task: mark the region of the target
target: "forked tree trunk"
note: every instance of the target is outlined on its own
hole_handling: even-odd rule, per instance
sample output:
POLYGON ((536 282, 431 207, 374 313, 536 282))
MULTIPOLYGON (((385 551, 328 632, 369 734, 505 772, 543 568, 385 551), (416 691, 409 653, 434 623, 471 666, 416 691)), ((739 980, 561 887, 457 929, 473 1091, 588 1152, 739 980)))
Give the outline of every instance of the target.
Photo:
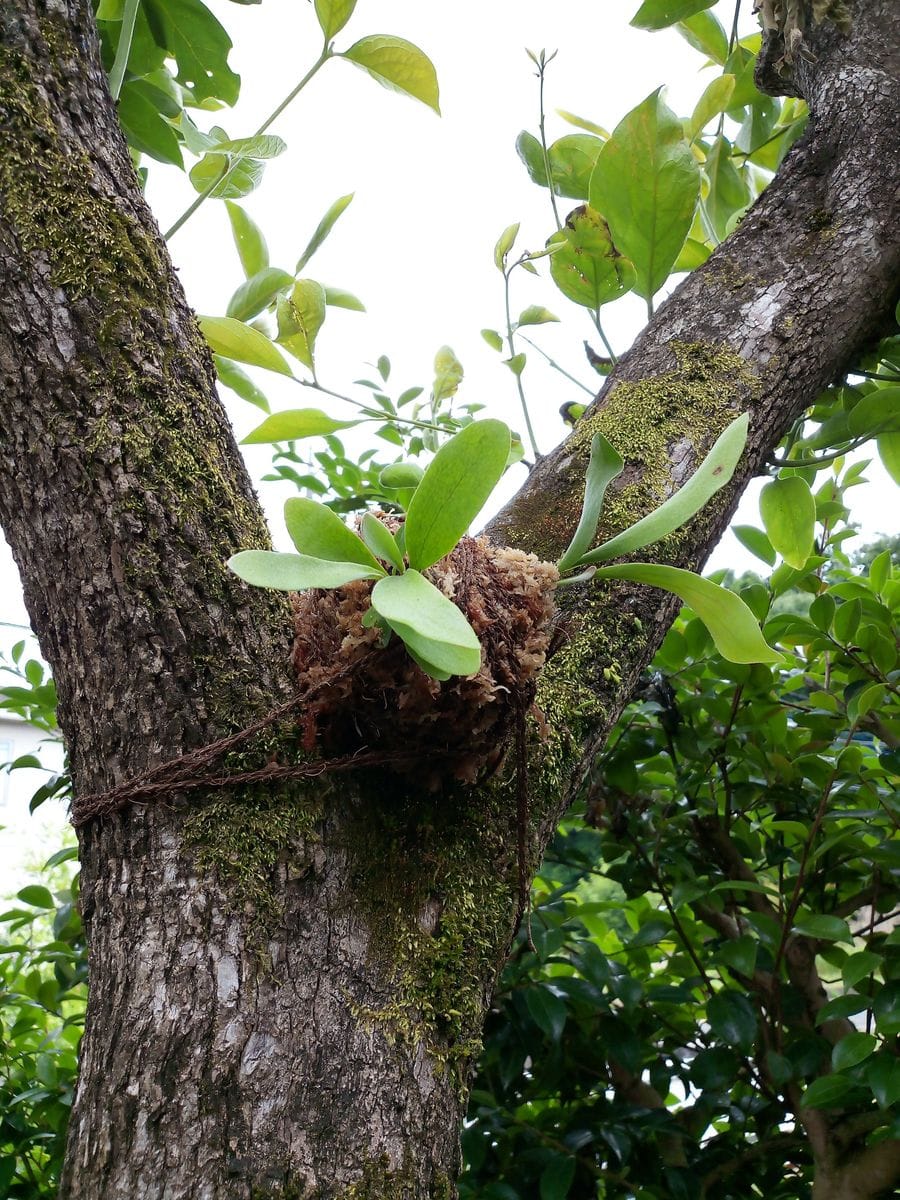
MULTIPOLYGON (((83 910, 91 947, 89 1013, 62 1195, 69 1200, 247 1200, 254 1196, 450 1198, 458 1165, 458 1126, 487 1001, 513 928, 516 900, 515 790, 508 778, 439 796, 375 775, 166 798, 87 827, 81 835, 83 910)), ((212 366, 136 180, 109 98, 87 0, 6 0, 0 11, 0 517, 21 569, 30 615, 56 680, 76 789, 93 792, 247 724, 289 693, 290 611, 278 597, 246 589, 222 569, 234 548, 266 544, 264 524, 214 389, 212 366)), ((567 443, 541 462, 521 494, 491 526, 495 537, 555 558, 576 523, 590 434, 603 428, 631 463, 612 509, 620 525, 644 513, 683 479, 738 408, 751 410, 751 445, 728 497, 662 547, 666 562, 699 564, 725 525, 736 497, 781 432, 887 318, 897 275, 898 12, 894 0, 865 0, 848 40, 827 29, 801 83, 816 115, 811 132, 731 239, 663 307, 567 443)), ((548 729, 532 733, 532 866, 566 805, 588 755, 600 744, 673 615, 673 605, 647 589, 570 592, 566 643, 544 673, 538 698, 548 729)), ((293 751, 293 731, 282 725, 229 762, 232 771, 293 751)))

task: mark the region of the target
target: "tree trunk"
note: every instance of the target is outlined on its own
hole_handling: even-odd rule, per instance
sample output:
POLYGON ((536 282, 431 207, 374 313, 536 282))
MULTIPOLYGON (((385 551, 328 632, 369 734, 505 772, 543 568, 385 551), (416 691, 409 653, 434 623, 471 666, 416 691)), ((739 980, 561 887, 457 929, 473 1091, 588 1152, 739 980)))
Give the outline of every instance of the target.
MULTIPOLYGON (((82 904, 91 950, 91 996, 62 1194, 68 1200, 249 1200, 253 1196, 437 1199, 454 1195, 460 1116, 490 992, 514 925, 517 892, 515 787, 508 777, 438 796, 379 773, 167 797, 86 827, 81 834, 82 904)), ((264 524, 213 387, 213 367, 141 193, 110 102, 86 0, 12 0, 0 11, 0 387, 0 517, 21 569, 31 618, 54 674, 76 790, 92 793, 246 725, 290 693, 290 611, 279 597, 243 587, 222 566, 234 548, 267 544, 264 524)), ((631 463, 610 507, 609 532, 639 517, 681 482, 738 408, 752 411, 751 445, 726 500, 665 542, 660 558, 686 567, 701 562, 725 525, 737 496, 782 431, 879 328, 889 311, 900 261, 898 196, 889 176, 896 161, 899 19, 893 0, 866 0, 849 39, 820 30, 819 61, 800 82, 817 115, 810 133, 736 233, 664 306, 565 445, 541 462, 520 495, 490 527, 493 538, 555 558, 577 522, 588 443, 603 428, 631 463)), ((675 605, 644 588, 570 590, 565 645, 543 674, 531 742, 532 865, 671 619, 675 605)), ((296 730, 285 721, 229 760, 234 771, 297 754, 296 730)))

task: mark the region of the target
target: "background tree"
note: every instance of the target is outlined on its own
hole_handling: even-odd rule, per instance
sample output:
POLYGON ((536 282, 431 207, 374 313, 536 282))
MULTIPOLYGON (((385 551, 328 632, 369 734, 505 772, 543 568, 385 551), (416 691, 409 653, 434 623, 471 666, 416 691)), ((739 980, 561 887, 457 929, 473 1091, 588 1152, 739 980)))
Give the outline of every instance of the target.
MULTIPOLYGON (((456 1169, 458 1119, 491 988, 513 928, 517 904, 516 787, 504 777, 441 799, 373 775, 177 796, 83 830, 83 909, 93 950, 91 998, 64 1196, 250 1194, 448 1195, 456 1169)), ((233 441, 214 399, 210 363, 140 195, 108 96, 89 11, 75 3, 60 8, 22 2, 1 17, 0 100, 11 135, 0 166, 0 243, 4 272, 0 348, 5 397, 2 520, 21 567, 31 614, 56 680, 77 794, 93 793, 244 726, 291 693, 289 613, 277 599, 236 586, 221 568, 231 551, 266 539, 233 441)), ((850 31, 810 26, 789 89, 803 92, 816 124, 733 235, 694 273, 648 327, 564 448, 538 463, 522 493, 492 527, 494 537, 555 558, 577 519, 590 436, 603 430, 635 465, 617 493, 605 534, 644 514, 681 481, 739 406, 751 411, 754 432, 731 496, 810 403, 886 325, 896 277, 897 199, 885 179, 897 109, 896 21, 887 4, 859 4, 850 31)), ((543 674, 538 700, 550 729, 529 746, 533 863, 672 616, 672 606, 634 588, 578 594, 562 648, 543 674)), ((174 57, 185 85, 229 87, 226 69, 199 72, 163 10, 146 9, 131 47, 157 65, 127 81, 139 84, 174 57)), ((678 566, 700 562, 723 526, 727 505, 663 544, 661 559, 678 566)), ((236 147, 219 137, 205 152, 209 194, 272 146, 236 147)), ((232 771, 296 755, 296 730, 289 722, 227 764, 232 771)), ((784 90, 773 64, 798 50, 796 29, 777 27, 763 60, 767 86, 784 90)), ((651 297, 657 280, 627 236, 637 284, 651 297)), ((278 331, 302 353, 312 354, 308 325, 278 331)), ((337 30, 334 6, 317 5, 327 39, 337 30)), ((621 197, 599 190, 610 223, 621 197)))

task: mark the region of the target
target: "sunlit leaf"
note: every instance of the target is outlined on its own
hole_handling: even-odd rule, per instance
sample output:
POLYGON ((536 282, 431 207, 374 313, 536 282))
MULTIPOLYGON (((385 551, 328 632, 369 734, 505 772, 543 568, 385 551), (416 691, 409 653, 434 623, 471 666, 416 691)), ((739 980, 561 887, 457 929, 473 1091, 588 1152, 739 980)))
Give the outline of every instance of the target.
POLYGON ((337 420, 330 417, 321 410, 313 408, 305 408, 275 413, 249 433, 243 440, 243 444, 264 444, 286 442, 316 436, 330 435, 342 429, 353 427, 360 422, 352 420, 337 420))
POLYGON ((268 248, 262 231, 243 209, 231 201, 225 201, 235 243, 246 278, 250 278, 269 266, 268 248))
POLYGON ((574 302, 595 311, 602 305, 620 297, 634 285, 635 273, 632 263, 620 254, 613 244, 608 226, 599 213, 586 204, 570 213, 562 230, 550 237, 548 246, 558 247, 550 260, 551 276, 563 295, 574 302))
POLYGON ((365 70, 383 86, 408 95, 419 100, 440 115, 438 82, 433 65, 428 57, 413 44, 398 37, 374 35, 360 40, 340 55, 365 70))
POLYGON ((324 285, 325 300, 327 305, 353 311, 366 312, 365 306, 357 297, 348 291, 324 285))
POLYGON ((436 353, 434 361, 434 378, 432 386, 432 398, 438 403, 454 396, 464 376, 464 369, 451 347, 443 345, 436 353))
POLYGON ((326 41, 330 41, 347 23, 352 15, 358 0, 315 0, 315 12, 326 41))
POLYGON ((233 318, 199 316, 197 322, 213 351, 221 356, 290 376, 292 373, 290 367, 277 348, 263 333, 233 318))
POLYGON ((514 244, 519 231, 520 223, 513 223, 506 228, 500 236, 494 248, 494 261, 499 270, 504 271, 507 257, 514 244))
POLYGON ((215 152, 207 154, 194 165, 189 174, 190 180, 196 191, 203 193, 210 189, 209 194, 214 198, 234 199, 243 197, 259 186, 264 172, 264 163, 247 157, 236 162, 231 156, 215 152))
POLYGON ((691 117, 689 127, 689 135, 692 140, 696 139, 710 121, 726 110, 735 87, 735 77, 727 73, 718 76, 709 83, 700 98, 691 117))
POLYGON ((314 280, 304 279, 297 281, 289 297, 278 302, 278 342, 310 369, 314 366, 315 341, 326 316, 326 300, 324 287, 314 280))
POLYGON ((353 192, 340 197, 331 205, 319 222, 310 240, 298 261, 294 272, 298 275, 325 240, 342 214, 353 200, 353 192))
POLYGON ((559 322, 559 318, 544 307, 539 305, 531 305, 522 311, 516 323, 518 327, 555 322, 559 322))
POLYGON ((236 289, 228 303, 227 315, 241 321, 248 321, 261 312, 272 302, 277 295, 293 284, 293 276, 286 272, 277 268, 267 267, 247 279, 236 289))

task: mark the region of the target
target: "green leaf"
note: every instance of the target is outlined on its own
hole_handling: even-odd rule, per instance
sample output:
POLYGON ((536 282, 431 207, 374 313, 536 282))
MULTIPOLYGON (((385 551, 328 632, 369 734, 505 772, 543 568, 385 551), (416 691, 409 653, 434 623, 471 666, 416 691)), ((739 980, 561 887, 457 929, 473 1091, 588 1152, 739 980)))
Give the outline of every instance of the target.
POLYGON ((295 547, 301 555, 343 563, 357 563, 381 573, 382 569, 363 541, 334 511, 318 501, 302 497, 293 497, 286 501, 284 508, 285 525, 295 547))
POLYGON ((725 65, 728 55, 728 38, 721 24, 715 16, 707 11, 702 11, 677 23, 676 28, 679 34, 693 47, 716 63, 725 65))
POLYGON ((464 369, 451 347, 445 345, 439 348, 435 355, 434 362, 434 378, 431 391, 433 402, 438 403, 451 398, 455 395, 464 376, 464 369))
POLYGON ((370 512, 365 512, 361 520, 361 537, 376 558, 391 563, 399 572, 404 572, 403 556, 391 531, 377 518, 370 512))
POLYGON ((716 0, 644 0, 630 23, 633 27, 652 31, 661 29, 692 16, 702 10, 712 7, 716 0))
POLYGON ((357 562, 338 562, 319 559, 304 555, 267 551, 249 550, 239 552, 229 559, 227 565, 237 576, 252 585, 279 590, 300 591, 312 588, 336 588, 355 580, 380 578, 384 573, 381 569, 366 568, 357 562))
POLYGON ((507 257, 514 244, 521 224, 517 222, 508 226, 499 237, 494 249, 494 260, 495 264, 500 271, 504 271, 507 257))
POLYGON ((346 25, 353 13, 357 0, 315 0, 315 12, 326 41, 330 41, 346 25))
POLYGON ((390 626, 413 653, 442 672, 467 676, 479 671, 482 650, 477 637, 462 611, 416 570, 411 569, 402 574, 383 578, 372 589, 372 607, 390 626))
POLYGON ((52 894, 46 887, 38 885, 30 885, 17 892, 18 899, 31 906, 43 909, 52 909, 56 907, 52 894))
POLYGON ((428 57, 413 44, 398 37, 374 35, 360 40, 340 55, 365 70, 383 86, 408 95, 419 100, 440 114, 438 82, 433 65, 428 57))
POLYGON ((688 237, 677 258, 672 268, 673 272, 689 272, 694 270, 705 262, 712 252, 712 248, 703 242, 688 237))
POLYGON ((267 267, 247 279, 236 290, 230 300, 226 311, 228 316, 241 321, 248 321, 264 310, 275 298, 281 292, 293 283, 293 276, 278 268, 267 267))
POLYGON ((379 481, 382 487, 393 489, 416 488, 422 479, 424 472, 417 464, 410 462, 401 462, 388 465, 380 472, 379 481))
POLYGON ((331 418, 321 410, 313 408, 306 408, 275 413, 249 433, 243 440, 242 444, 265 444, 291 441, 316 436, 327 436, 345 428, 353 427, 360 422, 354 420, 344 421, 331 418))
POLYGON ((866 1070, 866 1081, 880 1108, 885 1109, 892 1108, 900 1098, 900 1061, 890 1052, 880 1052, 869 1061, 866 1070))
POLYGON ((877 1030, 883 1037, 893 1037, 900 1034, 900 981, 896 980, 886 981, 875 998, 873 1008, 877 1030))
POLYGON ((542 1032, 554 1042, 559 1041, 567 1019, 567 1007, 564 1000, 546 986, 534 985, 526 989, 524 993, 526 1005, 532 1018, 542 1032))
POLYGON ((546 245, 557 248, 550 259, 550 274, 557 286, 566 298, 593 311, 623 295, 633 287, 635 280, 634 268, 630 261, 621 255, 613 244, 608 225, 591 206, 583 205, 569 214, 563 229, 550 237, 546 245))
POLYGON ((157 106, 133 85, 125 85, 118 101, 118 116, 131 146, 159 161, 169 163, 183 169, 183 163, 180 142, 173 127, 159 112, 157 106))
POLYGON ((333 203, 319 222, 310 240, 297 262, 295 273, 299 274, 330 233, 337 221, 352 201, 355 194, 351 193, 340 197, 333 203))
POLYGON ((197 323, 213 351, 223 357, 263 368, 288 376, 292 375, 290 367, 276 346, 261 332, 233 318, 200 316, 197 323))
POLYGON ((486 328, 481 330, 481 335, 489 346, 498 352, 502 352, 503 348, 503 342, 500 334, 492 329, 486 328))
POLYGON ((242 399, 261 409, 265 412, 269 412, 269 403, 266 397, 249 376, 233 362, 218 355, 214 355, 216 370, 219 381, 233 391, 242 399))
POLYGON ((521 375, 526 365, 527 358, 525 353, 520 352, 507 359, 503 360, 504 364, 518 377, 521 375))
POLYGON ((776 553, 768 538, 763 531, 753 526, 739 525, 731 527, 732 532, 740 543, 755 556, 770 566, 774 566, 776 559, 776 553))
POLYGON ((729 482, 745 447, 750 418, 745 412, 729 424, 719 437, 697 470, 686 483, 657 509, 582 558, 581 563, 596 563, 627 554, 659 540, 683 525, 705 506, 713 495, 729 482))
POLYGON ((557 317, 544 307, 539 305, 531 305, 522 311, 516 324, 519 327, 555 322, 559 322, 559 318, 557 317))
POLYGON ((485 420, 469 424, 442 446, 427 469, 410 503, 406 523, 406 549, 411 566, 423 570, 448 554, 462 537, 485 503, 505 469, 510 446, 510 434, 507 426, 497 420, 485 420))
POLYGON ((245 196, 259 186, 264 172, 264 164, 254 159, 244 158, 232 167, 234 159, 228 155, 212 152, 200 159, 190 171, 189 176, 191 182, 197 192, 204 193, 210 188, 209 195, 215 198, 235 199, 245 196))
POLYGON ((816 516, 815 500, 806 481, 797 475, 773 480, 762 489, 759 501, 760 513, 769 539, 774 549, 781 554, 785 561, 796 569, 802 569, 813 551, 816 516))
POLYGON ((801 1106, 808 1108, 827 1108, 839 1106, 843 1099, 854 1086, 853 1082, 844 1075, 832 1074, 818 1077, 807 1087, 801 1098, 801 1106))
POLYGON ((900 433, 900 386, 877 387, 863 397, 848 413, 848 425, 851 433, 857 436, 870 436, 883 433, 900 433))
POLYGON ((833 622, 834 635, 837 641, 844 645, 850 644, 859 626, 862 611, 859 599, 853 599, 840 604, 835 611, 833 622))
POLYGON ((733 75, 726 73, 713 79, 707 86, 694 109, 689 125, 689 137, 692 142, 698 137, 709 122, 726 110, 735 88, 735 79, 733 75))
POLYGON ((706 202, 706 212, 720 241, 725 239, 733 227, 734 218, 745 210, 752 198, 744 178, 735 165, 730 144, 724 136, 718 136, 706 158, 705 171, 709 186, 706 202))
POLYGON ((541 1175, 539 1185, 540 1200, 565 1200, 569 1193, 574 1178, 576 1166, 576 1159, 572 1156, 555 1155, 544 1169, 541 1175))
MULTIPOLYGON (((587 199, 591 175, 603 144, 603 139, 586 133, 566 135, 548 146, 547 152, 554 193, 583 201, 587 199)), ((533 182, 545 188, 549 185, 542 144, 530 133, 522 130, 516 142, 516 149, 533 182)))
POLYGON ((628 563, 596 569, 595 578, 619 578, 653 585, 673 592, 689 605, 707 628, 720 654, 729 661, 741 663, 781 663, 782 657, 765 642, 752 612, 738 596, 688 571, 654 564, 628 563))
POLYGON ((755 968, 759 945, 758 941, 749 935, 744 935, 736 939, 726 942, 719 950, 716 956, 717 960, 743 975, 748 977, 752 976, 755 968))
POLYGON ((900 484, 900 433, 890 433, 879 436, 877 440, 877 448, 884 467, 895 483, 900 484))
POLYGON ((846 921, 838 917, 825 914, 802 915, 795 919, 792 931, 819 940, 852 942, 853 936, 846 921))
POLYGON ((353 311, 366 312, 365 306, 356 296, 346 290, 324 286, 325 300, 327 305, 353 311))
POLYGON ((834 1071, 846 1070, 857 1065, 871 1055, 878 1043, 877 1038, 873 1035, 861 1032, 856 1032, 845 1035, 834 1047, 832 1053, 832 1066, 834 1071))
POLYGON ((245 275, 249 278, 264 270, 269 264, 268 248, 262 231, 243 209, 232 201, 226 200, 225 204, 229 218, 235 243, 245 275))
POLYGON ((324 287, 314 280, 304 279, 297 281, 289 297, 278 303, 278 342, 310 369, 314 367, 315 341, 326 316, 326 301, 324 287))
POLYGON ((249 137, 234 139, 225 139, 218 142, 215 148, 217 152, 223 152, 236 157, 247 158, 259 160, 268 160, 279 156, 287 149, 286 144, 283 139, 275 135, 267 134, 257 134, 249 137))
POLYGON ((578 564, 594 539, 607 487, 624 470, 624 459, 600 432, 592 438, 588 467, 586 472, 585 495, 579 524, 569 546, 557 564, 561 573, 578 564))
POLYGON ((623 118, 602 148, 590 181, 590 205, 606 218, 616 247, 633 262, 637 276, 636 291, 649 300, 666 280, 690 230, 700 188, 700 171, 683 133, 682 123, 655 92, 623 118))
POLYGON ((177 80, 184 87, 188 88, 197 101, 213 98, 232 106, 238 98, 241 78, 228 68, 227 59, 232 43, 225 29, 200 0, 142 0, 142 6, 155 39, 177 63, 177 80))
POLYGON ((745 995, 732 991, 721 991, 714 994, 707 1003, 707 1016, 710 1026, 717 1037, 729 1044, 746 1051, 752 1047, 756 1036, 757 1026, 757 1015, 750 1001, 745 995))

